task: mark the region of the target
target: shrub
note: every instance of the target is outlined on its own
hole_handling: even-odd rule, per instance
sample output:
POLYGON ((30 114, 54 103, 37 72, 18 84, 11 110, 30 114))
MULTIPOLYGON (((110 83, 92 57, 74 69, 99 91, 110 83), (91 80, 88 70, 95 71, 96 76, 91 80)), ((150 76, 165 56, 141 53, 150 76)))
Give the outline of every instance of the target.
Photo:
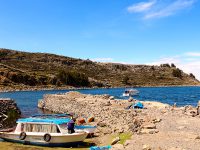
POLYGON ((174 77, 182 78, 182 72, 178 67, 177 69, 173 69, 172 74, 174 77))
POLYGON ((60 70, 57 76, 57 78, 62 84, 74 86, 89 86, 89 82, 88 78, 85 74, 74 71, 69 72, 62 70, 60 70))
POLYGON ((176 68, 176 66, 172 63, 171 62, 171 67, 176 68))
POLYGON ((189 75, 190 77, 195 79, 195 77, 191 72, 189 75))
POLYGON ((170 65, 168 64, 163 64, 159 65, 162 67, 166 67, 170 68, 170 65))

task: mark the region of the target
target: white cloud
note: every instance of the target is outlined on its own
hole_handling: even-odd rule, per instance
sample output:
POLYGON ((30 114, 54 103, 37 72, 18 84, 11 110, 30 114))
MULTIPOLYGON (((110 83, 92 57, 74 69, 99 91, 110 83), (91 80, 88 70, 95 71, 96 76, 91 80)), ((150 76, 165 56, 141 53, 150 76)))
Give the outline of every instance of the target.
POLYGON ((152 1, 146 2, 141 2, 128 7, 128 9, 127 7, 128 12, 132 13, 137 12, 143 12, 149 10, 156 2, 156 0, 152 1))
MULTIPOLYGON (((189 73, 193 73, 198 80, 200 80, 200 71, 199 73, 200 67, 200 58, 198 59, 194 59, 189 56, 193 56, 191 55, 187 55, 187 56, 184 54, 178 56, 172 57, 170 57, 162 58, 156 61, 149 63, 146 64, 151 65, 158 65, 167 63, 169 64, 174 63, 177 67, 181 69, 185 72, 189 74, 189 73), (185 61, 186 60, 188 61, 185 61)), ((187 52, 189 53, 185 53, 188 54, 193 54, 193 52, 187 52)))
POLYGON ((189 52, 184 54, 187 56, 196 57, 200 57, 200 52, 189 52))
POLYGON ((102 62, 113 62, 115 60, 112 58, 94 58, 90 60, 93 60, 91 61, 102 62))
POLYGON ((170 16, 175 14, 182 10, 186 9, 194 5, 197 0, 158 0, 156 1, 144 2, 138 3, 128 7, 127 10, 130 13, 141 13, 143 17, 143 19, 149 19, 160 18, 170 16), (143 5, 145 4, 150 4, 148 5, 143 5))

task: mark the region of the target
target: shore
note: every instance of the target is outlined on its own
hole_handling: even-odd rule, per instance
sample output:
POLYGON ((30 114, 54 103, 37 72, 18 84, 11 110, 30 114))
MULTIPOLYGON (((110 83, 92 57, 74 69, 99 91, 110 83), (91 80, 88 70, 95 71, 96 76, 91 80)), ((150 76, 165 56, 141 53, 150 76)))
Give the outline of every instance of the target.
POLYGON ((178 107, 156 102, 140 101, 144 105, 144 109, 133 109, 131 106, 129 110, 128 107, 137 102, 137 101, 131 99, 122 101, 114 99, 114 96, 104 95, 89 95, 83 94, 76 92, 68 92, 70 93, 60 94, 45 95, 42 101, 40 101, 38 105, 40 108, 49 110, 54 112, 65 113, 73 113, 77 117, 77 121, 80 119, 84 119, 88 125, 88 123, 88 119, 92 117, 94 118, 94 122, 89 123, 89 124, 93 125, 97 125, 97 129, 95 133, 93 140, 97 145, 105 145, 113 143, 111 137, 116 137, 116 135, 125 134, 132 134, 131 138, 124 143, 117 144, 113 146, 112 150, 124 150, 138 150, 142 149, 157 150, 198 150, 200 146, 200 126, 199 128, 200 120, 200 116, 198 113, 197 108, 190 106, 178 107))
POLYGON ((43 91, 60 90, 76 90, 93 89, 110 89, 114 88, 112 89, 119 88, 134 88, 147 87, 151 88, 149 87, 200 87, 200 85, 157 85, 153 86, 145 85, 147 86, 143 85, 145 86, 130 86, 114 87, 78 87, 68 86, 56 87, 46 86, 48 87, 44 86, 46 87, 41 86, 37 87, 19 87, 15 88, 5 87, 0 87, 0 93, 9 92, 28 91, 43 91))

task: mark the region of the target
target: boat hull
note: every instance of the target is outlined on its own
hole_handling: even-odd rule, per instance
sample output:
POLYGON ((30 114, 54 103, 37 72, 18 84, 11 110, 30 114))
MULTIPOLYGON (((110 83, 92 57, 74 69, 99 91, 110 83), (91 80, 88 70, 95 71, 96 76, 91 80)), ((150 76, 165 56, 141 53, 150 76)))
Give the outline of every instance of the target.
POLYGON ((82 133, 64 134, 54 133, 50 134, 51 136, 51 138, 49 142, 46 142, 44 139, 44 135, 47 133, 26 133, 26 138, 24 140, 20 140, 20 133, 0 133, 0 138, 1 138, 6 141, 10 142, 14 142, 18 143, 34 145, 47 146, 57 146, 70 145, 84 141, 87 136, 87 133, 83 132, 82 133))

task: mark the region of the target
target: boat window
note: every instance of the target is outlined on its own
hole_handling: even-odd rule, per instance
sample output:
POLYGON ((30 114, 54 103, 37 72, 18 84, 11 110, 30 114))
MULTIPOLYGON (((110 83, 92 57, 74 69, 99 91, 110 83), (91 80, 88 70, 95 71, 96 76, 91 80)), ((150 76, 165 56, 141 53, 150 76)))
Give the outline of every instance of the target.
POLYGON ((60 133, 59 129, 58 128, 55 124, 31 124, 28 123, 24 124, 24 130, 22 131, 27 132, 40 132, 55 133, 60 133))
POLYGON ((61 124, 59 125, 61 129, 67 129, 67 123, 63 124, 61 124))

